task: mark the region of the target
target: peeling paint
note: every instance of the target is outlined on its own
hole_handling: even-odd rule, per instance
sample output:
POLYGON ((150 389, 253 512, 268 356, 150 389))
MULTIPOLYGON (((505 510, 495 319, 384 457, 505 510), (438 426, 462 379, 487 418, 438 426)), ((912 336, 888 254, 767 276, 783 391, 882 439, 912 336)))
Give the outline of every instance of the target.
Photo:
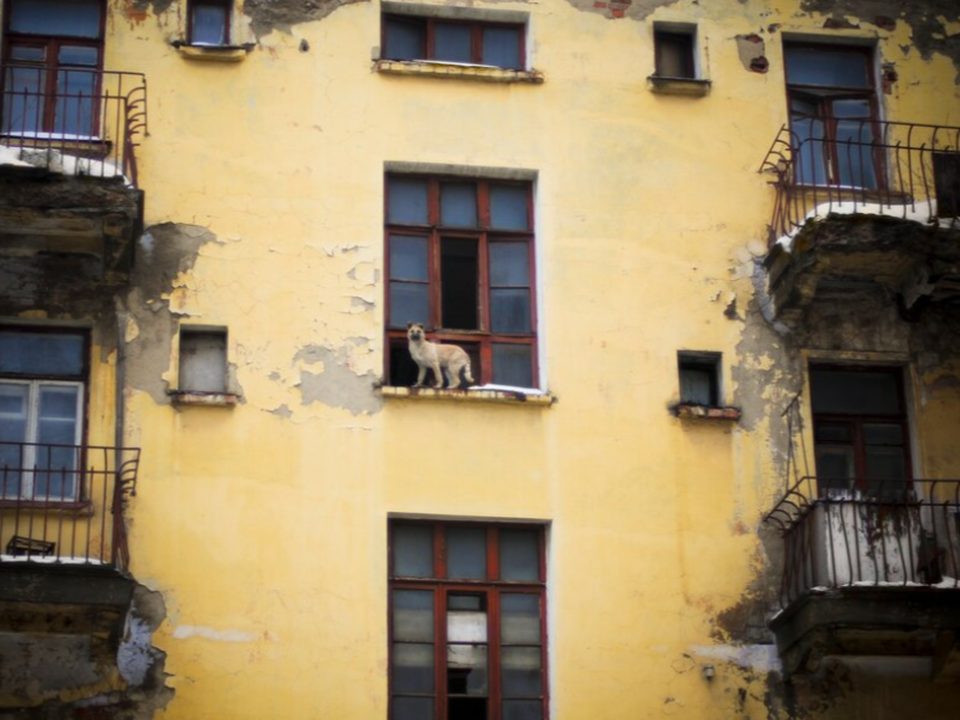
POLYGON ((677 4, 680 0, 612 0, 600 2, 593 0, 566 0, 570 5, 578 10, 591 13, 598 14, 609 19, 617 19, 626 18, 636 20, 642 20, 646 18, 659 8, 677 4))
POLYGON ((219 629, 201 626, 189 625, 178 625, 173 632, 174 639, 184 639, 194 637, 198 637, 219 642, 243 643, 256 641, 259 637, 256 633, 252 633, 233 629, 219 629))
POLYGON ((293 26, 302 23, 320 20, 329 15, 341 6, 369 0, 291 0, 244 0, 243 11, 250 19, 250 26, 258 40, 274 30, 289 34, 293 26))
POLYGON ((352 366, 350 348, 344 347, 334 350, 327 347, 313 345, 301 349, 294 357, 294 364, 300 361, 310 365, 322 363, 323 368, 318 374, 301 369, 300 380, 297 386, 301 393, 303 406, 316 402, 348 410, 352 415, 377 413, 382 409, 383 401, 374 391, 380 379, 372 370, 359 375, 352 366))

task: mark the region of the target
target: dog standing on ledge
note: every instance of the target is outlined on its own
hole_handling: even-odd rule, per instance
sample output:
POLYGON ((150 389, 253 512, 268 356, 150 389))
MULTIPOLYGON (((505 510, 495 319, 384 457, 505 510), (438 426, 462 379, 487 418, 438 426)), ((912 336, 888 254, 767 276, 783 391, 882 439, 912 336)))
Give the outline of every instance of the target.
POLYGON ((418 378, 414 387, 423 387, 427 369, 432 369, 436 381, 435 389, 443 388, 445 373, 450 389, 460 388, 461 382, 461 370, 468 386, 475 383, 471 373, 471 364, 469 356, 461 347, 453 345, 444 345, 426 341, 424 324, 409 322, 407 326, 408 347, 411 356, 419 368, 418 378))

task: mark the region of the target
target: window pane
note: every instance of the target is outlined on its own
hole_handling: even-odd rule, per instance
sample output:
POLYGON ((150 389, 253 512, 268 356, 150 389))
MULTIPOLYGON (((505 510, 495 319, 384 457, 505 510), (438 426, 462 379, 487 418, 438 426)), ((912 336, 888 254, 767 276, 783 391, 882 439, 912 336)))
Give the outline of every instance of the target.
POLYGON ((431 642, 434 638, 434 596, 433 591, 395 590, 393 594, 393 636, 396 641, 414 641, 431 642))
POLYGON ((45 58, 45 47, 13 46, 10 50, 10 59, 15 61, 36 62, 43 62, 45 58))
POLYGON ((45 104, 43 89, 46 82, 46 72, 38 69, 10 67, 7 71, 5 78, 7 91, 4 95, 0 131, 13 134, 38 131, 42 129, 45 104))
POLYGON ((853 52, 841 49, 789 47, 785 51, 788 84, 799 84, 844 87, 869 87, 868 56, 863 52, 853 52))
POLYGON ((491 184, 489 189, 490 203, 491 227, 497 229, 517 229, 524 230, 529 229, 528 208, 528 196, 527 187, 514 185, 501 185, 491 184))
POLYGON ((504 580, 523 581, 540 580, 539 552, 539 533, 535 530, 512 530, 502 529, 499 535, 499 542, 500 578, 504 580))
POLYGON ((62 46, 59 50, 59 61, 61 65, 73 65, 96 66, 98 62, 99 52, 97 48, 82 46, 62 46))
POLYGON ((487 614, 483 609, 475 610, 456 609, 451 602, 447 614, 447 641, 453 643, 487 643, 487 614))
POLYGON ((837 182, 841 185, 869 188, 876 188, 877 181, 874 165, 873 129, 871 124, 854 120, 837 122, 837 147, 838 175, 837 182))
POLYGON ((388 59, 408 60, 421 59, 425 56, 424 49, 425 30, 422 23, 401 20, 393 18, 385 19, 386 24, 384 57, 388 59))
POLYGON ((444 23, 437 22, 434 27, 434 54, 433 59, 454 62, 470 63, 472 61, 471 42, 472 28, 468 25, 444 23))
POLYGON ((715 404, 713 388, 714 371, 709 368, 692 366, 680 367, 680 384, 681 402, 702 405, 711 405, 715 404))
POLYGON ((217 331, 185 331, 181 332, 179 367, 179 389, 184 390, 220 393, 225 392, 227 383, 226 333, 217 331))
POLYGON ((40 386, 40 406, 39 410, 40 420, 66 421, 73 425, 77 419, 77 404, 79 392, 79 388, 75 387, 51 386, 40 386))
POLYGON ((801 117, 797 115, 791 115, 791 129, 795 137, 796 145, 793 149, 796 171, 796 181, 802 184, 824 184, 826 180, 824 146, 821 139, 824 135, 824 127, 821 120, 801 117))
POLYGON ((441 242, 441 324, 443 328, 463 330, 474 330, 479 328, 479 252, 478 243, 474 240, 443 238, 441 242))
POLYGON ((0 333, 0 372, 29 375, 79 376, 83 371, 83 338, 78 335, 61 335, 12 331, 0 333))
MULTIPOLYGON (((0 442, 22 443, 26 441, 27 427, 27 415, 29 386, 20 384, 0 384, 0 442)), ((0 497, 17 497, 20 493, 20 469, 24 468, 23 447, 14 445, 0 445, 0 497)))
POLYGON ((540 644, 541 637, 540 598, 534 594, 504 593, 500 595, 501 611, 501 642, 505 644, 540 644))
POLYGON ((854 451, 851 446, 827 445, 822 443, 817 445, 815 450, 818 481, 821 495, 832 490, 847 490, 850 486, 850 482, 855 476, 855 468, 854 451))
POLYGON ((503 697, 536 697, 542 694, 541 651, 539 647, 529 648, 505 648, 501 648, 502 693, 503 697))
POLYGON ((897 377, 894 373, 884 372, 867 372, 832 370, 814 370, 811 374, 812 404, 815 413, 864 414, 897 414, 901 412, 897 377))
POLYGON ((393 672, 393 692, 430 693, 434 692, 434 646, 430 644, 416 644, 394 643, 392 656, 393 672))
POLYGON ((10 22, 10 31, 20 33, 94 38, 100 36, 100 0, 12 0, 10 22))
POLYGON ((54 132, 70 136, 93 137, 95 129, 94 119, 94 110, 95 74, 87 71, 62 70, 57 73, 58 92, 55 115, 54 132))
POLYGON ((433 527, 414 525, 397 525, 394 529, 393 539, 394 567, 394 575, 404 577, 433 577, 434 573, 433 559, 434 555, 433 544, 433 527))
POLYGON ((490 286, 516 286, 529 287, 530 283, 529 266, 529 248, 527 242, 491 242, 489 246, 490 270, 490 286))
POLYGON ((208 5, 195 3, 193 7, 193 23, 191 40, 193 44, 221 45, 227 42, 226 30, 229 18, 227 6, 221 5, 208 5))
POLYGON ((491 312, 491 328, 494 333, 530 333, 532 321, 531 314, 530 292, 526 289, 500 288, 492 288, 490 292, 491 312))
MULTIPOLYGON (((21 454, 21 446, 0 444, 0 497, 17 497, 20 493, 20 474, 19 470, 23 468, 24 464, 21 454)), ((4 422, 0 419, 0 440, 6 439, 2 434, 5 430, 4 422)), ((15 429, 5 428, 11 435, 15 433, 15 429)))
POLYGON ((482 36, 482 64, 514 69, 521 69, 521 58, 520 54, 521 32, 519 28, 488 27, 483 27, 482 36))
POLYGON ((863 438, 865 443, 869 445, 901 445, 903 441, 902 427, 899 425, 877 424, 870 423, 863 426, 863 438))
POLYGON ((542 705, 541 701, 535 700, 505 700, 503 703, 503 720, 542 720, 542 705))
POLYGON ((399 177, 391 177, 388 181, 388 220, 392 223, 424 225, 428 223, 427 180, 399 177))
POLYGON ((532 346, 520 344, 498 344, 492 345, 493 365, 493 382, 497 384, 529 388, 534 387, 532 361, 532 346))
POLYGON ((394 281, 398 279, 424 281, 428 281, 428 238, 390 235, 390 276, 394 281))
POLYGON ((477 219, 476 185, 472 183, 442 183, 441 188, 441 224, 445 226, 458 227, 477 227, 477 219))
POLYGON ((416 322, 427 324, 429 319, 429 305, 428 286, 424 284, 418 284, 395 282, 390 283, 390 314, 389 325, 394 328, 405 327, 407 322, 416 322))
POLYGON ((852 427, 847 424, 834 424, 818 423, 815 429, 816 441, 839 442, 852 442, 852 427))
POLYGON ((870 446, 865 449, 866 473, 868 480, 903 480, 907 478, 904 448, 895 447, 886 447, 870 446))
POLYGON ((433 720, 434 716, 434 702, 433 698, 404 698, 398 697, 393 699, 392 716, 392 720, 433 720))
POLYGON ((486 579, 486 531, 482 528, 469 528, 451 527, 446 530, 447 549, 447 574, 449 578, 480 579, 486 579))
POLYGON ((453 694, 462 694, 478 696, 486 695, 488 682, 487 664, 488 650, 487 645, 477 644, 460 645, 450 644, 447 647, 447 663, 448 693, 453 694))

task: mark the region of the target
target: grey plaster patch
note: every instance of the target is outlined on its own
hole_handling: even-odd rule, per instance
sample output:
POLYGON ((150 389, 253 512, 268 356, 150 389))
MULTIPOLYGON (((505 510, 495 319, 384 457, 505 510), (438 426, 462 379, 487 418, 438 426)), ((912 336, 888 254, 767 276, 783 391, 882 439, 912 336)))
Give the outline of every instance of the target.
POLYGON ((368 0, 245 0, 242 11, 251 19, 250 26, 258 39, 276 30, 289 34, 293 26, 303 23, 321 20, 343 5, 370 1, 368 0))
POLYGON ((278 407, 268 411, 267 412, 274 415, 286 420, 291 418, 293 414, 292 410, 285 404, 283 404, 278 407))
POLYGON ((352 308, 359 308, 361 311, 366 312, 372 311, 376 306, 374 302, 370 301, 358 296, 351 296, 350 300, 352 308))
POLYGON ((298 386, 301 393, 303 406, 315 402, 348 410, 352 415, 377 413, 382 409, 383 401, 375 392, 379 379, 374 372, 359 374, 349 366, 349 349, 343 346, 337 350, 320 346, 310 346, 299 351, 295 357, 309 364, 323 363, 323 370, 317 374, 302 369, 298 386))
POLYGON ((643 20, 659 8, 677 4, 680 0, 635 0, 631 2, 624 0, 613 0, 598 5, 594 0, 566 0, 570 5, 579 10, 603 16, 609 18, 616 18, 623 17, 638 20, 643 20))

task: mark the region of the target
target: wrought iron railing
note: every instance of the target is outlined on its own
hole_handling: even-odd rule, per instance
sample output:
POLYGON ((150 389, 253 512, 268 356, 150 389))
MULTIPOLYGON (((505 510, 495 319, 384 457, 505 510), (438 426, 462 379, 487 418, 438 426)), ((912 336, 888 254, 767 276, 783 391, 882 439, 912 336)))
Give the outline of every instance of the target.
POLYGON ((130 560, 123 512, 127 496, 134 493, 139 463, 140 449, 127 448, 0 442, 0 562, 53 562, 67 564, 109 565, 125 571, 130 560))
POLYGON ((776 196, 770 228, 770 243, 793 233, 813 216, 825 216, 831 213, 854 213, 879 214, 930 223, 960 219, 960 127, 895 122, 839 120, 831 126, 824 124, 818 135, 807 131, 803 137, 786 125, 781 128, 759 170, 773 174, 776 196))
POLYGON ((780 588, 780 604, 784 608, 812 591, 854 586, 931 586, 960 589, 960 480, 872 481, 853 485, 849 490, 840 490, 838 481, 804 476, 792 487, 764 519, 780 530, 784 543, 783 572, 780 588))
POLYGON ((30 164, 41 165, 69 174, 103 177, 124 177, 130 186, 137 187, 137 160, 135 150, 147 130, 146 78, 142 73, 104 71, 78 68, 53 68, 32 64, 2 63, 0 69, 0 145, 21 149, 21 158, 30 164))

